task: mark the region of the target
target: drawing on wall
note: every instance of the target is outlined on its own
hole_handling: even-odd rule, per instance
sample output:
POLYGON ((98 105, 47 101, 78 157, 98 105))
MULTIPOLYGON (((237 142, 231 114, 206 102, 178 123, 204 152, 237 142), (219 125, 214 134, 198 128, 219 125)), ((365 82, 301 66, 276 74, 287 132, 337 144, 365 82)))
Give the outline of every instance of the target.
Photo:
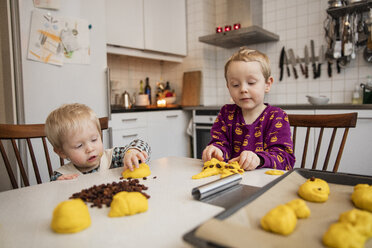
POLYGON ((85 20, 73 18, 66 18, 53 16, 49 13, 44 13, 37 11, 33 11, 32 16, 30 34, 29 38, 28 59, 55 65, 62 65, 65 63, 90 64, 90 46, 88 22, 85 20))
POLYGON ((80 19, 68 18, 64 18, 64 27, 61 31, 60 36, 61 40, 64 50, 64 63, 90 64, 90 51, 89 28, 88 29, 89 24, 88 21, 80 19))
POLYGON ((53 9, 58 10, 60 7, 60 0, 34 0, 34 6, 38 8, 53 9))
POLYGON ((60 37, 59 37, 61 30, 61 24, 60 20, 50 15, 42 13, 38 11, 33 11, 31 21, 31 25, 29 41, 28 56, 27 58, 33 60, 41 62, 46 63, 57 65, 63 65, 63 51, 60 37))

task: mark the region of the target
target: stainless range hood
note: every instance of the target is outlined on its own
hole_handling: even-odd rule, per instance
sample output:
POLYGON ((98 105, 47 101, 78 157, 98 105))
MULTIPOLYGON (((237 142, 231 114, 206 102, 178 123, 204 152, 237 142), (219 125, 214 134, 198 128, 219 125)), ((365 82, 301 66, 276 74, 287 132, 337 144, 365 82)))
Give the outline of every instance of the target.
POLYGON ((276 34, 262 28, 262 19, 263 13, 262 0, 227 0, 226 24, 233 26, 236 22, 241 24, 241 28, 237 30, 232 30, 227 32, 217 33, 199 37, 199 41, 209 44, 225 48, 231 48, 260 43, 279 40, 279 36, 276 34))

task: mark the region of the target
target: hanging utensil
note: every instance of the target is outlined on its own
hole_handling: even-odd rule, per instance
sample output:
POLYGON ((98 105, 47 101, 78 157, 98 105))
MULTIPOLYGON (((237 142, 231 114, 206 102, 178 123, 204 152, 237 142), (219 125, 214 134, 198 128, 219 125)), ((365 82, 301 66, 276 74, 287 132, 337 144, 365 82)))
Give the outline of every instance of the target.
POLYGON ((321 68, 322 62, 323 64, 325 60, 324 53, 324 48, 322 44, 319 50, 319 53, 318 58, 319 58, 318 62, 317 77, 320 77, 321 75, 321 68))
POLYGON ((287 75, 289 78, 290 76, 290 72, 288 58, 286 53, 284 49, 284 64, 286 65, 287 75))
POLYGON ((340 35, 340 18, 336 18, 335 20, 334 35, 333 56, 333 58, 337 59, 342 57, 342 43, 340 35))
POLYGON ((305 45, 304 52, 305 72, 305 77, 308 78, 308 70, 309 58, 309 54, 307 45, 305 45))
POLYGON ((284 63, 285 48, 283 45, 283 47, 280 54, 279 64, 280 72, 280 76, 279 81, 282 81, 283 77, 284 63))
POLYGON ((351 55, 353 50, 352 47, 353 47, 352 42, 351 26, 350 19, 350 15, 348 14, 346 14, 344 18, 343 26, 342 45, 343 56, 349 56, 351 55))
POLYGON ((306 74, 304 66, 303 66, 300 58, 297 54, 296 59, 297 63, 299 63, 302 74, 303 75, 305 76, 306 74))
POLYGON ((333 63, 332 60, 328 59, 327 62, 327 66, 328 66, 327 70, 328 74, 328 77, 332 77, 332 67, 333 63))
POLYGON ((315 54, 315 49, 314 42, 315 41, 311 40, 311 59, 313 71, 313 77, 315 80, 317 73, 316 61, 315 54))
POLYGON ((288 50, 290 58, 290 62, 291 62, 294 75, 295 79, 299 78, 298 77, 297 71, 296 68, 296 60, 293 49, 290 49, 288 50))

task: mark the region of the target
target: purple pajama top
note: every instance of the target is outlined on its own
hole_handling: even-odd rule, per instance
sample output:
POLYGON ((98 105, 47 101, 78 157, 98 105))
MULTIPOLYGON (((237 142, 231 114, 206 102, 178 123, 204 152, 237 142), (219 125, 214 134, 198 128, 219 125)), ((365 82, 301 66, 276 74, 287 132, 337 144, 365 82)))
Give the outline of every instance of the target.
POLYGON ((211 140, 209 143, 222 150, 225 161, 239 156, 242 151, 246 150, 255 152, 260 157, 261 161, 259 168, 271 168, 283 170, 292 170, 296 159, 293 152, 293 143, 291 137, 291 132, 287 114, 283 110, 278 107, 270 106, 268 103, 266 108, 256 120, 251 124, 246 124, 242 114, 241 108, 235 104, 226 104, 221 109, 211 129, 211 140))

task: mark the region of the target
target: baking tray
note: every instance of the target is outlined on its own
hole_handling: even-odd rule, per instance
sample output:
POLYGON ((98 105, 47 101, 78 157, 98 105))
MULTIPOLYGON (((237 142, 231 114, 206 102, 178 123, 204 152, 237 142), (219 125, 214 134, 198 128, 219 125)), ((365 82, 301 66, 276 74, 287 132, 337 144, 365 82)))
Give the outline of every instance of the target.
MULTIPOLYGON (((257 191, 249 197, 243 200, 237 204, 215 216, 216 219, 223 220, 230 216, 236 212, 243 207, 252 202, 257 198, 273 187, 281 181, 284 180, 293 173, 297 173, 298 174, 306 179, 313 177, 319 178, 324 180, 330 183, 342 185, 346 185, 353 186, 357 184, 372 184, 372 176, 367 176, 354 174, 338 173, 316 170, 297 168, 293 170, 274 180, 257 191)), ((196 230, 200 227, 200 225, 195 228, 183 236, 183 239, 194 246, 199 247, 224 247, 200 238, 195 235, 196 230)))

